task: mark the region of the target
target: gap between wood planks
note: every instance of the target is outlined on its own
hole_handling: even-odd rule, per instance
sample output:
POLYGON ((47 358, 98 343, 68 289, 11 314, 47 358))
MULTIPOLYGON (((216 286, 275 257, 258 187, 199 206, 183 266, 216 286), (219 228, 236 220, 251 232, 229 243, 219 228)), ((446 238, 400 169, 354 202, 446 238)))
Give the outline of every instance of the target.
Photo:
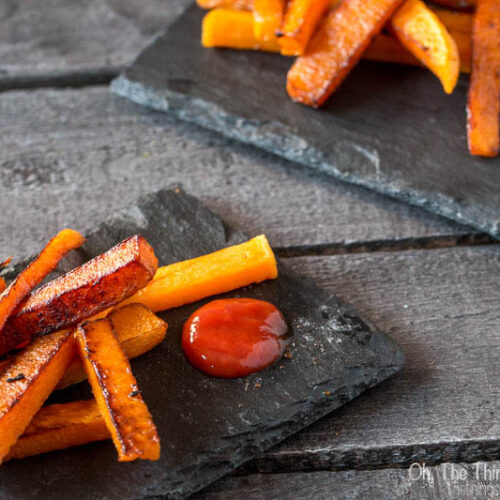
POLYGON ((452 235, 415 238, 404 238, 396 240, 386 240, 364 241, 350 243, 348 242, 339 242, 339 243, 298 246, 274 247, 276 254, 280 257, 285 258, 309 256, 322 256, 377 252, 396 252, 408 250, 427 250, 440 249, 461 246, 475 246, 500 244, 500 242, 487 234, 479 233, 454 236, 452 235))
POLYGON ((125 68, 117 66, 105 67, 87 68, 79 70, 70 70, 52 71, 44 73, 5 75, 0 74, 0 92, 15 90, 20 90, 44 88, 62 88, 71 87, 76 88, 89 86, 106 85, 121 72, 125 68))

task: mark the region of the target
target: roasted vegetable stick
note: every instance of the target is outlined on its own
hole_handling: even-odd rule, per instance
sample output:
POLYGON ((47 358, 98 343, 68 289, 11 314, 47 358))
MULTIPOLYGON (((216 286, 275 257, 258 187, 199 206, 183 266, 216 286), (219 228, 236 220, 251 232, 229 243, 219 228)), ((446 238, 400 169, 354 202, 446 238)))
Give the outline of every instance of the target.
POLYGON ((472 40, 472 66, 467 108, 468 118, 468 143, 471 154, 481 156, 490 157, 498 155, 499 151, 500 75, 500 2, 496 0, 478 0, 476 12, 474 18, 472 40))
POLYGON ((457 44, 437 15, 420 0, 406 0, 391 18, 390 25, 394 33, 401 42, 411 53, 438 77, 442 84, 444 91, 449 94, 454 90, 459 76, 460 65, 457 44))
POLYGON ((84 319, 88 318, 120 302, 144 286, 153 276, 157 268, 157 260, 151 247, 142 236, 135 236, 125 240, 108 251, 33 292, 16 312, 10 317, 0 335, 0 355, 28 341, 35 335, 43 335, 64 328, 73 326, 84 319))
MULTIPOLYGON (((364 59, 382 62, 421 66, 421 62, 416 59, 408 50, 403 47, 397 39, 390 35, 382 33, 375 37, 373 41, 363 54, 364 59)), ((457 42, 460 58, 460 71, 466 73, 470 73, 470 61, 471 57, 470 42, 470 37, 461 33, 451 33, 457 42)))
POLYGON ((204 9, 209 9, 220 8, 236 10, 247 10, 251 11, 253 8, 253 0, 197 0, 197 5, 204 9))
POLYGON ((362 0, 344 0, 340 5, 329 13, 311 40, 304 54, 295 61, 288 74, 287 81, 287 91, 292 100, 310 106, 317 107, 321 106, 342 82, 361 57, 375 35, 379 32, 398 6, 401 4, 401 0, 373 0, 369 2, 362 0))
POLYGON ((46 406, 40 409, 24 432, 11 449, 5 460, 17 459, 72 447, 98 441, 110 439, 111 437, 95 400, 85 400, 62 404, 55 404, 46 406))
POLYGON ((0 278, 0 293, 4 291, 6 288, 6 284, 5 280, 1 277, 0 278))
POLYGON ((276 36, 276 33, 280 26, 282 21, 285 5, 285 0, 254 0, 253 12, 254 20, 254 32, 256 39, 262 42, 266 42, 274 40, 276 36))
MULTIPOLYGON (((274 52, 280 51, 277 41, 267 44, 265 48, 261 49, 253 33, 253 15, 249 12, 238 12, 235 17, 218 14, 219 8, 209 13, 204 17, 212 16, 207 33, 207 38, 210 42, 206 46, 222 47, 249 50, 266 50, 274 52)), ((421 66, 420 62, 393 36, 380 32, 363 54, 363 58, 376 61, 421 66)), ((470 72, 471 46, 470 34, 454 30, 452 26, 449 31, 457 43, 460 56, 461 72, 470 72)), ((460 13, 451 13, 463 18, 458 21, 457 26, 467 20, 472 21, 470 14, 460 13)), ((443 22, 447 26, 447 16, 443 16, 443 22)), ((439 15, 445 10, 439 9, 435 12, 439 15)), ((450 25, 454 25, 454 17, 451 17, 450 25)), ((205 37, 205 23, 202 30, 205 37)))
POLYGON ((75 355, 75 342, 71 330, 65 330, 46 337, 35 339, 27 348, 13 356, 5 369, 0 375, 0 462, 2 461, 18 438, 24 431, 59 381, 65 372, 69 364, 75 355))
POLYGON ((278 41, 276 37, 263 41, 258 41, 254 34, 253 17, 252 12, 237 11, 222 9, 214 9, 206 14, 203 20, 202 27, 202 45, 205 47, 229 47, 242 50, 259 50, 275 52, 279 51, 278 41))
POLYGON ((160 443, 155 425, 139 391, 128 361, 122 350, 114 332, 113 325, 109 319, 94 320, 79 326, 76 331, 77 344, 96 401, 117 449, 120 461, 130 461, 138 459, 158 460, 160 453, 160 443))
POLYGON ((70 229, 64 229, 53 238, 49 242, 36 258, 30 263, 4 291, 0 297, 0 331, 1 331, 10 315, 22 301, 32 290, 36 286, 51 272, 55 269, 60 260, 70 251, 81 246, 85 240, 83 236, 79 233, 70 229))
POLYGON ((303 54, 311 36, 318 25, 321 19, 331 4, 331 0, 291 0, 288 5, 282 24, 278 32, 279 42, 282 55, 287 55, 298 56, 303 54))
POLYGON ((154 312, 181 306, 204 298, 277 277, 277 264, 272 250, 265 236, 261 235, 241 244, 226 248, 210 254, 159 268, 153 281, 125 302, 139 302, 145 304, 154 312))
MULTIPOLYGON (((157 316, 150 311, 144 304, 133 303, 118 308, 110 313, 108 317, 111 321, 114 327, 119 343, 125 354, 130 359, 135 358, 156 347, 165 337, 167 328, 167 324, 157 316)), ((76 357, 72 362, 58 385, 58 390, 79 382, 86 379, 86 375, 80 358, 76 357)))

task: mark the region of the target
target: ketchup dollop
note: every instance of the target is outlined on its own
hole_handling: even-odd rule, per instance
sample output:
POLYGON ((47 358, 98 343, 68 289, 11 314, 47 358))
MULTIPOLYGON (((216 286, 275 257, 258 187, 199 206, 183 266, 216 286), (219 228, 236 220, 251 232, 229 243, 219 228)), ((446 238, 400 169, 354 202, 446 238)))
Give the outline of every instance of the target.
POLYGON ((205 374, 217 377, 230 378, 244 377, 254 372, 265 369, 281 357, 288 342, 287 337, 288 328, 281 311, 269 302, 246 298, 216 300, 207 303, 192 314, 183 327, 182 346, 185 356, 192 365, 205 374))

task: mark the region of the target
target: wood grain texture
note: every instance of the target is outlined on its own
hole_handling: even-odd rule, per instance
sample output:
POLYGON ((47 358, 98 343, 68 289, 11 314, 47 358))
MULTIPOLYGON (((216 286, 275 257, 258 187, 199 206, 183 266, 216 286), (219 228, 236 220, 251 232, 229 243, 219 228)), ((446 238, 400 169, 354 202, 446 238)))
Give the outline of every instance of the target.
POLYGON ((498 383, 500 376, 500 322, 498 277, 500 270, 500 247, 484 247, 308 258, 289 259, 295 269, 314 278, 316 282, 350 303, 366 318, 373 321, 399 344, 408 358, 403 372, 247 465, 247 471, 288 471, 407 465, 417 460, 439 462, 448 460, 469 461, 500 457, 499 423, 500 401, 498 383))
POLYGON ((198 196, 233 225, 253 235, 265 232, 274 246, 307 247, 311 245, 352 244, 362 242, 445 238, 463 235, 467 230, 442 219, 360 188, 351 187, 305 170, 256 149, 235 143, 212 133, 145 109, 110 94, 106 88, 95 87, 77 90, 47 90, 8 92, 0 95, 0 227, 0 255, 30 255, 40 247, 49 235, 64 227, 83 229, 108 216, 111 211, 135 200, 138 196, 176 182, 183 183, 187 191, 198 196))
POLYGON ((204 491, 194 495, 193 500, 238 500, 242 498, 249 500, 263 500, 271 498, 278 498, 282 500, 290 500, 310 498, 317 500, 338 500, 388 499, 395 498, 409 500, 436 499, 449 500, 488 499, 500 497, 500 480, 488 477, 488 471, 500 470, 500 462, 477 462, 472 464, 456 463, 449 463, 426 468, 425 477, 417 479, 419 471, 415 466, 410 475, 409 469, 358 470, 331 472, 284 474, 258 474, 240 477, 227 477, 215 483, 204 491))
POLYGON ((87 69, 123 65, 131 61, 144 46, 154 33, 165 28, 189 4, 191 0, 149 0, 145 2, 136 2, 128 0, 0 0, 0 81, 2 76, 45 74, 52 71, 87 69))

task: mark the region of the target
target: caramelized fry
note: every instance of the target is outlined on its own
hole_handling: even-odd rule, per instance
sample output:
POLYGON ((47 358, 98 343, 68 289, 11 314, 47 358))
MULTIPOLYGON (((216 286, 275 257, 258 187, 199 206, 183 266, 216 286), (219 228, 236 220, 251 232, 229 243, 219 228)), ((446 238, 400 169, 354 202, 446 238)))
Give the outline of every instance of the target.
POLYGON ((253 12, 254 18, 254 32, 256 39, 262 42, 268 42, 274 40, 276 36, 276 33, 280 26, 282 21, 285 5, 285 0, 254 0, 253 12))
POLYGON ((379 32, 401 2, 401 0, 373 0, 369 2, 362 0, 344 0, 340 5, 329 13, 309 44, 303 56, 297 59, 288 73, 287 84, 287 91, 292 100, 314 107, 320 107, 343 81, 361 57, 375 35, 379 32))
POLYGON ((63 375, 75 354, 75 343, 71 330, 65 330, 46 337, 36 339, 24 350, 9 358, 8 363, 0 375, 0 462, 1 462, 43 404, 63 375))
POLYGON ((481 156, 490 157, 498 155, 499 151, 500 75, 500 3, 496 0, 478 0, 476 13, 474 19, 472 41, 472 67, 467 109, 468 113, 468 143, 471 154, 481 156))
POLYGON ((153 311, 161 311, 198 301, 203 298, 225 292, 270 279, 276 278, 278 273, 276 261, 272 250, 265 236, 261 235, 239 245, 232 246, 204 256, 159 268, 153 281, 125 302, 139 302, 145 304, 153 311))
MULTIPOLYGON (((382 62, 421 66, 421 64, 408 50, 403 47, 397 39, 390 35, 383 33, 379 33, 374 39, 363 55, 364 59, 382 62)), ((471 56, 470 43, 470 37, 461 33, 451 33, 457 43, 460 56, 460 71, 466 73, 470 73, 470 60, 471 56)))
POLYGON ((77 328, 76 335, 79 350, 95 399, 111 435, 119 456, 119 461, 130 461, 138 459, 158 460, 160 453, 160 444, 155 425, 139 391, 128 361, 122 350, 114 332, 112 324, 108 318, 89 322, 77 328))
POLYGON ((242 50, 259 50, 275 52, 279 51, 278 39, 274 37, 267 41, 261 41, 257 40, 254 33, 253 16, 251 12, 237 11, 222 9, 214 9, 207 13, 203 19, 202 28, 202 45, 205 47, 229 47, 242 50))
POLYGON ((11 449, 5 460, 24 458, 26 457, 69 448, 97 441, 106 440, 111 437, 104 420, 94 399, 63 404, 55 404, 46 406, 40 409, 22 435, 11 449))
POLYGON ((460 65, 457 44, 437 15, 420 0, 406 0, 390 20, 391 28, 401 42, 421 63, 432 71, 440 80, 446 93, 451 93, 454 89, 458 80, 460 65))
POLYGON ((83 236, 79 233, 70 229, 64 229, 53 238, 49 242, 36 258, 17 277, 3 292, 0 298, 0 332, 11 314, 21 302, 31 291, 36 286, 51 272, 53 271, 61 259, 70 251, 82 245, 85 240, 83 236))
POLYGON ((134 236, 117 245, 108 251, 33 292, 12 317, 10 317, 0 335, 0 355, 27 342, 35 335, 43 335, 64 328, 70 327, 120 302, 144 286, 153 276, 157 268, 157 260, 151 247, 142 236, 134 236))
POLYGON ((288 5, 283 21, 278 33, 280 47, 282 55, 291 55, 295 56, 302 55, 311 37, 323 16, 331 4, 331 0, 291 0, 288 5))
POLYGON ((1 277, 0 278, 0 293, 2 293, 6 288, 6 284, 5 280, 1 277))
MULTIPOLYGON (((167 328, 167 324, 157 316, 150 311, 144 304, 133 303, 118 308, 110 313, 108 317, 111 321, 114 327, 120 345, 126 356, 130 359, 137 357, 154 348, 165 338, 167 328)), ((57 388, 61 389, 82 381, 86 379, 86 374, 80 358, 76 357, 72 362, 66 371, 57 388)))

